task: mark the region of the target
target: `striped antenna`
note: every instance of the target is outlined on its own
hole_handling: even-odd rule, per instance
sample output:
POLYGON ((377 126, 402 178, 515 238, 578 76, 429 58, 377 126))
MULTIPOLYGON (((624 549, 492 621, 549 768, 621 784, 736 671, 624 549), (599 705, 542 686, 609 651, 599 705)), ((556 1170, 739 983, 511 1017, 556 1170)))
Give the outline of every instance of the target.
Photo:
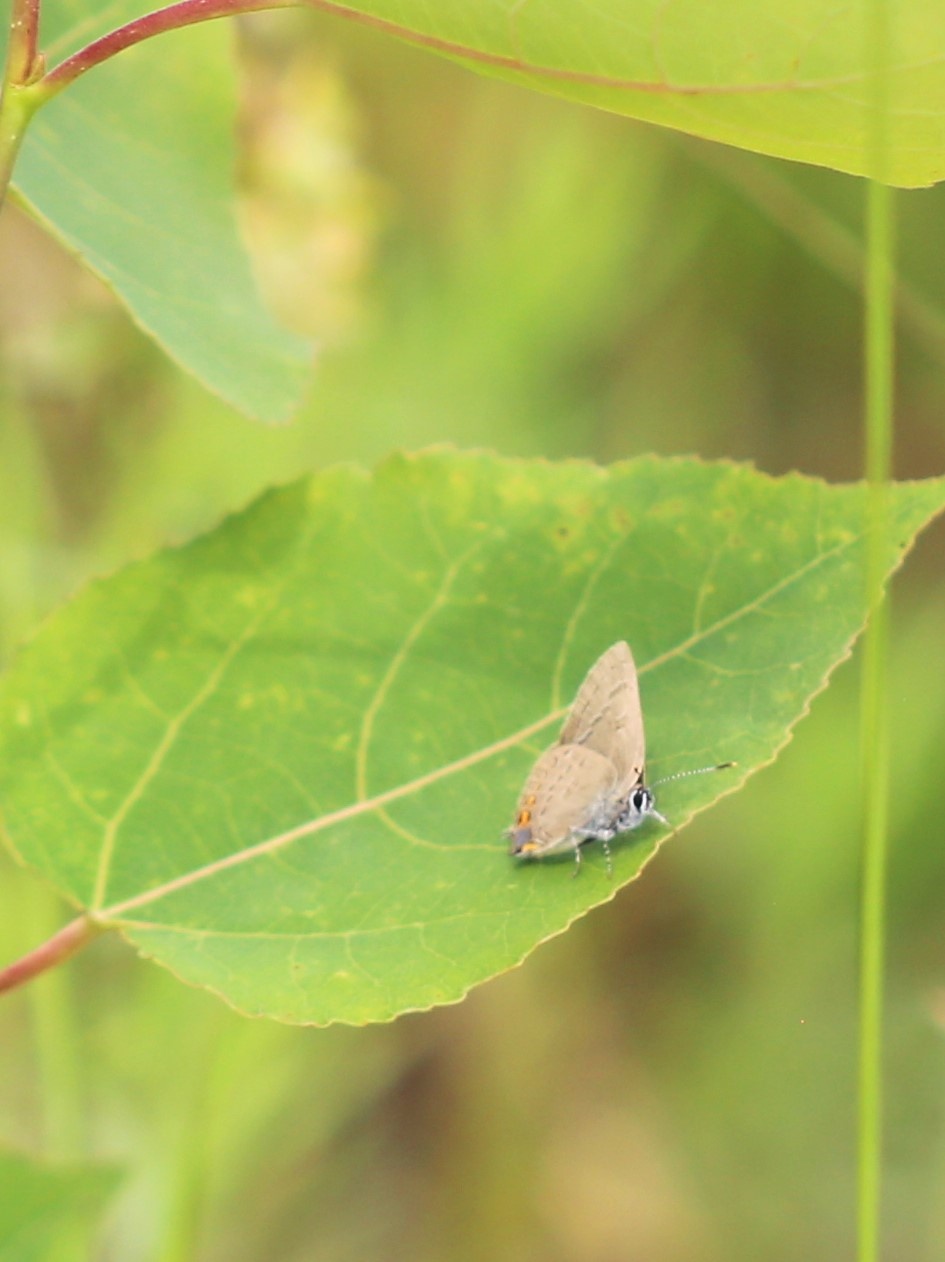
POLYGON ((697 769, 693 769, 680 772, 662 778, 650 783, 647 787, 651 789, 663 784, 683 778, 731 768, 739 765, 734 761, 728 761, 722 763, 697 769))

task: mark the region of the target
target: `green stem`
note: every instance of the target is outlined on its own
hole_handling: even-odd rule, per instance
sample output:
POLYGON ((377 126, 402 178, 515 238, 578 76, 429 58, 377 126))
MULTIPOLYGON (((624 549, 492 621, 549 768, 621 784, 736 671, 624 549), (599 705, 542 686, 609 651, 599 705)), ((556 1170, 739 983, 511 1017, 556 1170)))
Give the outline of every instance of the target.
POLYGON ((26 106, 24 91, 7 80, 0 88, 0 208, 2 208, 12 175, 13 169, 31 112, 26 106))
POLYGON ((884 181, 889 145, 890 108, 888 74, 889 0, 873 0, 870 11, 869 56, 873 85, 870 114, 870 179, 867 202, 867 259, 865 329, 865 458, 867 481, 867 544, 866 577, 869 617, 862 665, 861 778, 864 811, 860 940, 860 1018, 858 1204, 858 1262, 878 1262, 880 1255, 883 1109, 882 1078, 882 1033, 884 996, 885 906, 889 814, 888 723, 888 604, 882 592, 885 545, 889 535, 889 484, 892 468, 894 358, 894 208, 892 192, 884 181))

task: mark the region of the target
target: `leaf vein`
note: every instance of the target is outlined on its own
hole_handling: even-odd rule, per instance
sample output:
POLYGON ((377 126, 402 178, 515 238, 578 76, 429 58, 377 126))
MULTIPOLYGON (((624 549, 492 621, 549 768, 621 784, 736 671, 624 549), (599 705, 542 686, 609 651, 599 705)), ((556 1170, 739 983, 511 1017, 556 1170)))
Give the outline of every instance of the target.
POLYGON ((168 723, 164 733, 142 771, 109 821, 104 831, 102 848, 97 871, 92 906, 93 911, 101 909, 104 901, 119 830, 133 808, 157 775, 185 723, 205 701, 213 695, 229 666, 257 629, 262 619, 269 610, 268 601, 265 609, 261 610, 231 642, 224 651, 220 659, 191 699, 168 723))
POLYGON ((448 566, 438 587, 427 607, 416 619, 392 658, 365 711, 359 735, 355 765, 356 796, 357 802, 364 802, 368 799, 367 776, 367 764, 370 744, 376 718, 412 648, 436 614, 446 603, 456 578, 462 567, 471 555, 482 546, 477 542, 448 566))
POLYGON ((605 551, 598 563, 591 570, 564 630, 560 647, 553 674, 551 706, 554 711, 562 707, 561 692, 561 680, 568 652, 578 625, 586 610, 593 593, 604 574, 610 569, 619 550, 626 542, 629 537, 629 532, 616 538, 605 551))
MULTIPOLYGON (((230 868, 277 851, 294 842, 418 792, 431 785, 476 765, 508 749, 520 746, 531 737, 562 718, 565 710, 559 709, 508 735, 411 780, 366 799, 356 801, 314 820, 309 820, 288 830, 176 877, 101 911, 102 920, 120 919, 130 910, 150 904, 230 868)), ((859 543, 863 536, 852 533, 831 549, 814 558, 701 631, 695 633, 648 661, 638 672, 643 675, 687 652, 697 644, 752 613, 763 612, 762 606, 811 572, 859 543)))

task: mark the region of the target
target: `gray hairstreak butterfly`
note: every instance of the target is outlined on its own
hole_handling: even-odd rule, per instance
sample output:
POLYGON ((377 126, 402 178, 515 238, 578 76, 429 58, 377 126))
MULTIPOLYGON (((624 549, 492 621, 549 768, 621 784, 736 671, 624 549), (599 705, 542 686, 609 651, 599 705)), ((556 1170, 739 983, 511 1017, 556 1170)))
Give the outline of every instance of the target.
MULTIPOLYGON (((651 816, 669 827, 668 821, 656 810, 651 786, 645 784, 645 740, 637 674, 629 645, 622 641, 610 646, 591 668, 579 690, 556 743, 537 759, 520 795, 513 828, 509 830, 511 855, 532 859, 572 850, 579 865, 582 845, 593 840, 602 841, 609 871, 610 859, 608 843, 615 835, 635 829, 651 816)), ((735 764, 728 762, 668 777, 655 783, 726 768, 735 764)))

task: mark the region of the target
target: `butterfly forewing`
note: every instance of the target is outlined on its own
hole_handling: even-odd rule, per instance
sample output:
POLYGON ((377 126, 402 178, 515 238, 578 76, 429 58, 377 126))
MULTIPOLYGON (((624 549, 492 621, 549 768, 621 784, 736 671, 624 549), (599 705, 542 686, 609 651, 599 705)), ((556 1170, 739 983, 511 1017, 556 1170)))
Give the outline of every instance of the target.
POLYGON ((559 746, 580 746, 600 754, 612 764, 616 772, 616 794, 622 797, 642 779, 645 762, 645 742, 637 673, 629 645, 622 641, 611 646, 591 668, 579 690, 559 738, 559 746))

